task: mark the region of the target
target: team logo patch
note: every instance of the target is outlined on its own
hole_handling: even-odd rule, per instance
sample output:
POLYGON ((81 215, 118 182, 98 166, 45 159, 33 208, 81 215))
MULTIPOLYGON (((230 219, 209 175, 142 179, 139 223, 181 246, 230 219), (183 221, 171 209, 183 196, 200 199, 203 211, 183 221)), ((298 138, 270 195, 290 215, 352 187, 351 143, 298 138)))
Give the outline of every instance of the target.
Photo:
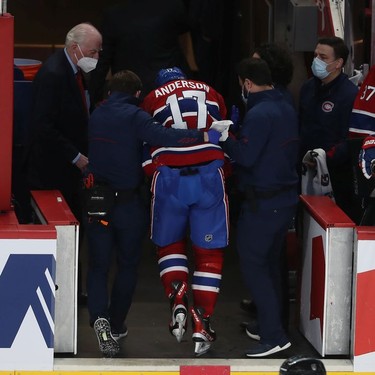
POLYGON ((329 101, 325 101, 322 105, 322 110, 325 112, 332 112, 334 105, 335 104, 329 101))
POLYGON ((365 148, 370 148, 375 146, 375 137, 371 136, 368 136, 365 140, 363 144, 362 148, 367 149, 365 148))
POLYGON ((211 234, 206 234, 205 237, 205 242, 211 242, 213 239, 213 235, 211 234))

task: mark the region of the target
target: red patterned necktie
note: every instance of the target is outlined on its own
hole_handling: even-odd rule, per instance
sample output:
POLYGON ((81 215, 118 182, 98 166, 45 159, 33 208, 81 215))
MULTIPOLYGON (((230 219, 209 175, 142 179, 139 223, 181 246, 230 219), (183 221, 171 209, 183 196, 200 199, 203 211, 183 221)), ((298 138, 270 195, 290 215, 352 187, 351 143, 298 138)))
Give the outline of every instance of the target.
POLYGON ((85 91, 83 81, 83 76, 81 71, 80 70, 76 73, 76 77, 77 81, 80 91, 82 99, 82 100, 84 107, 86 113, 87 111, 87 104, 85 91))

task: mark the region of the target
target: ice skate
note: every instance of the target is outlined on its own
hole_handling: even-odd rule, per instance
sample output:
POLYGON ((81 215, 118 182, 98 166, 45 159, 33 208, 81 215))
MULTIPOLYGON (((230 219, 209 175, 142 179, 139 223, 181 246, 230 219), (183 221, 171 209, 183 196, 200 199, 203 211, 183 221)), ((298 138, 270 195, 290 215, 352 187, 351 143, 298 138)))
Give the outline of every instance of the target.
POLYGON ((188 304, 186 292, 187 290, 187 284, 184 282, 174 282, 173 286, 175 290, 170 298, 171 308, 171 321, 169 325, 169 329, 171 334, 175 336, 178 342, 181 342, 183 336, 186 331, 187 323, 187 308, 188 304))
POLYGON ((203 319, 203 309, 198 307, 192 307, 191 310, 192 317, 193 331, 192 339, 195 344, 195 355, 199 356, 206 353, 210 348, 212 342, 216 340, 216 335, 215 331, 211 329, 209 317, 203 319))

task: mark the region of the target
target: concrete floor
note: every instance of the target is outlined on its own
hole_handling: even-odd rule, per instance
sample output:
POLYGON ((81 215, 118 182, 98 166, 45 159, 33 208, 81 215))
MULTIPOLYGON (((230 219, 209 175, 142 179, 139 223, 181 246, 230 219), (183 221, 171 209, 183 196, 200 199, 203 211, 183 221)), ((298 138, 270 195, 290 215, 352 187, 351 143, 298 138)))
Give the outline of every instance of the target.
MULTIPOLYGON (((159 278, 155 253, 151 244, 147 240, 143 252, 143 256, 139 272, 139 279, 132 307, 127 320, 129 333, 127 337, 121 340, 121 347, 120 358, 177 359, 184 359, 195 358, 194 351, 194 345, 191 339, 190 326, 182 342, 178 343, 169 333, 168 326, 170 317, 169 304, 164 295, 159 278)), ((217 340, 212 346, 211 350, 200 358, 211 359, 246 359, 244 351, 254 343, 245 333, 239 324, 249 319, 249 315, 240 308, 240 302, 247 294, 240 277, 237 255, 232 247, 228 247, 226 254, 221 291, 214 316, 212 318, 212 326, 217 332, 217 340)), ((85 306, 80 306, 78 316, 78 352, 75 358, 100 358, 101 354, 98 348, 96 337, 93 330, 88 324, 88 314, 85 306)), ((296 302, 291 302, 290 336, 292 347, 282 352, 273 355, 266 358, 287 358, 293 355, 302 354, 319 357, 319 355, 306 339, 299 333, 296 324, 296 302)))

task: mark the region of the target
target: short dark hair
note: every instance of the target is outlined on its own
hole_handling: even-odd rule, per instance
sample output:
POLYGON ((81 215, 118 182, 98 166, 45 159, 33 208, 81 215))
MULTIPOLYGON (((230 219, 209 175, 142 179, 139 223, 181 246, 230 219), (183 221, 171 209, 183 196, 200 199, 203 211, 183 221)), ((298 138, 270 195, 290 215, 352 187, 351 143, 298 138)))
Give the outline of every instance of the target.
POLYGON ((139 92, 142 88, 142 83, 139 77, 133 72, 129 70, 122 70, 113 75, 109 82, 108 86, 109 92, 122 92, 131 95, 135 95, 138 90, 139 92))
POLYGON ((264 85, 272 85, 272 79, 270 70, 267 64, 263 59, 255 58, 246 58, 241 61, 238 65, 237 70, 238 75, 242 80, 249 79, 257 85, 261 86, 264 85))
POLYGON ((343 58, 343 65, 345 65, 348 57, 349 55, 349 50, 344 41, 342 38, 334 36, 330 37, 323 37, 318 40, 317 44, 327 45, 332 47, 334 51, 335 59, 343 58))
POLYGON ((254 53, 258 53, 259 57, 266 61, 270 69, 273 83, 278 85, 287 86, 291 82, 293 75, 294 67, 290 52, 287 48, 275 43, 265 43, 254 49, 254 53))

